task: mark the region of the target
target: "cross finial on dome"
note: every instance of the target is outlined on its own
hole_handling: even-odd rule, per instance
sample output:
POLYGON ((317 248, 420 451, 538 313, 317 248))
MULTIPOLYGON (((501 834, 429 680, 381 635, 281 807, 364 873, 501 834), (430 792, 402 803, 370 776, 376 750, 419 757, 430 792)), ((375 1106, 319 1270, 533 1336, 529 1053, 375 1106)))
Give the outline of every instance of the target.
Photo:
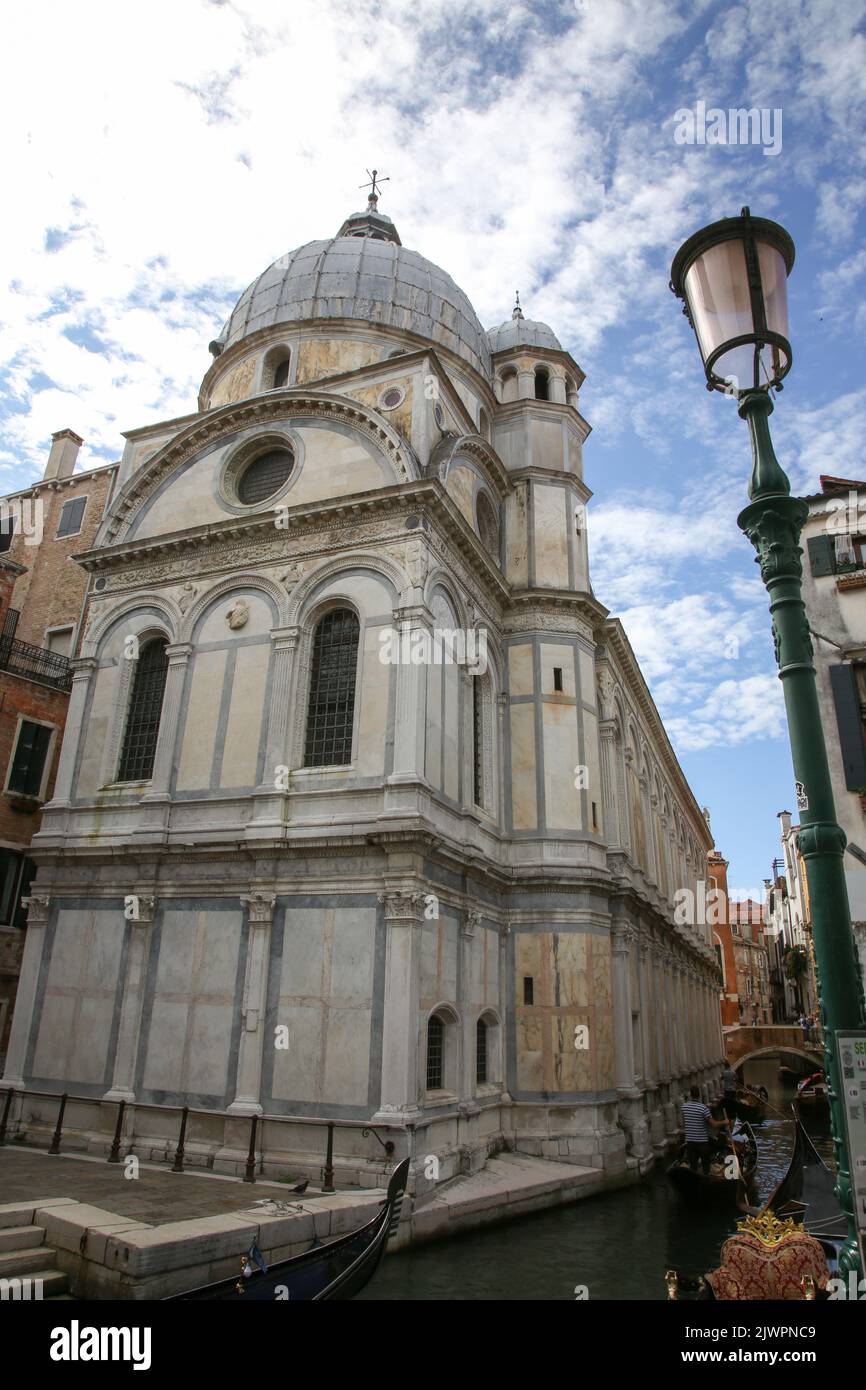
POLYGON ((376 211, 378 203, 379 191, 376 185, 390 180, 389 176, 378 178, 378 172, 375 168, 371 171, 368 167, 367 172, 370 178, 370 183, 360 185, 359 188, 370 188, 371 190, 368 196, 368 206, 371 211, 376 211))
POLYGON ((523 319, 524 317, 519 298, 519 291, 516 291, 516 302, 512 314, 512 319, 523 319))

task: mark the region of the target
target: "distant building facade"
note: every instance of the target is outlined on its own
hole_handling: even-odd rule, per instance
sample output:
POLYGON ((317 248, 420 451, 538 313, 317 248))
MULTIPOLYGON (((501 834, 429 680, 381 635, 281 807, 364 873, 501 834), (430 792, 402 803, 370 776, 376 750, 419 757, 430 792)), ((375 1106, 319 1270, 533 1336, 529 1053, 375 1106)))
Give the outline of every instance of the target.
POLYGON ((729 899, 728 862, 715 848, 707 857, 708 891, 719 895, 711 904, 710 915, 714 944, 721 973, 720 1013, 723 1027, 748 1026, 772 1022, 769 955, 764 938, 764 912, 761 904, 751 899, 741 901, 729 899))
POLYGON ((866 483, 822 476, 820 492, 808 498, 810 513, 801 535, 804 548, 803 596, 812 633, 820 708, 832 779, 837 818, 847 838, 844 866, 855 937, 862 972, 866 974, 866 512, 866 483))
POLYGON ((773 1023, 769 953, 764 937, 764 912, 761 904, 752 899, 730 902, 730 927, 736 968, 738 1003, 741 1023, 745 1026, 758 1026, 773 1023))
MULTIPOLYGON (((779 815, 782 856, 775 866, 782 872, 775 873, 768 890, 765 917, 765 934, 773 958, 771 983, 778 999, 779 986, 784 992, 784 1017, 776 1021, 785 1021, 818 1011, 818 997, 806 866, 797 846, 798 825, 792 823, 791 812, 783 811, 779 815), (793 970, 791 958, 795 956, 802 958, 806 968, 798 973, 793 970)), ((777 1013, 781 1006, 777 1001, 777 1013)))

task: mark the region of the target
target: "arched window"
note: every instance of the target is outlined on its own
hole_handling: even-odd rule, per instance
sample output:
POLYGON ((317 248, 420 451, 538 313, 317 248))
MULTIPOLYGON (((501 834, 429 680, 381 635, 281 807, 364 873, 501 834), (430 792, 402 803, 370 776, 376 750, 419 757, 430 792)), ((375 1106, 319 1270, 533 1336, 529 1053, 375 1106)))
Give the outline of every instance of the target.
POLYGON ((495 814, 492 696, 489 674, 472 676, 472 768, 473 804, 491 815, 495 814))
POLYGON ((544 367, 536 367, 535 372, 535 398, 546 401, 550 399, 550 380, 548 370, 544 367))
POLYGON ((154 638, 142 645, 138 656, 127 717, 118 777, 118 781, 135 781, 152 777, 168 665, 167 642, 165 638, 154 638))
POLYGON ((312 767, 345 765, 351 762, 352 753, 359 630, 358 618, 350 609, 336 609, 326 614, 318 623, 313 640, 312 667, 307 716, 305 766, 312 767))
POLYGON ((476 1083, 481 1085, 488 1083, 488 1027, 484 1019, 478 1019, 476 1026, 476 1083))
POLYGON ((269 350, 266 354, 263 362, 260 389, 264 391, 282 388, 288 385, 291 361, 291 350, 284 344, 278 344, 269 350))
POLYGON ((475 806, 484 806, 484 754, 483 731, 483 690, 481 678, 475 675, 472 680, 473 702, 473 798, 475 806))
POLYGON ((494 560, 498 565, 500 550, 500 540, 499 521, 495 510, 488 496, 483 491, 478 494, 476 508, 477 522, 480 539, 494 560))
POLYGON ((518 399, 519 382, 516 368, 512 367, 507 367, 502 371, 501 380, 501 398, 504 403, 514 401, 518 399))
POLYGON ((276 389, 286 386, 288 384, 290 365, 290 357, 287 356, 276 364, 274 369, 273 384, 273 388, 276 389))
POLYGON ((426 1085, 427 1090, 443 1090, 444 1070, 444 1026, 443 1021, 439 1015, 435 1014, 429 1018, 427 1032, 426 1085))

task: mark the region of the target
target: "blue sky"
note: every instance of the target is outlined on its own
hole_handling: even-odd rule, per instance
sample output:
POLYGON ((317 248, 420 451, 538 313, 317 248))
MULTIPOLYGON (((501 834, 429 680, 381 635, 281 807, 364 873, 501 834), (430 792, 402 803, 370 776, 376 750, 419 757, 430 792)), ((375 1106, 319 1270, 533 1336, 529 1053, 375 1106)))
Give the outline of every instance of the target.
POLYGON ((6 15, 2 110, 7 203, 1 236, 9 282, 0 289, 0 488, 9 492, 41 475, 51 432, 69 426, 84 436, 87 467, 118 458, 123 431, 195 409, 197 386, 210 361, 207 346, 242 288, 278 255, 308 240, 331 235, 365 196, 357 190, 372 165, 391 176, 382 201, 405 242, 449 270, 488 326, 507 318, 518 286, 527 316, 548 321, 587 373, 580 406, 594 429, 585 451, 593 582, 598 597, 622 618, 696 796, 706 805, 734 887, 755 892, 778 851, 777 811, 793 807, 792 775, 764 596, 751 548, 735 527, 749 472, 749 440, 731 401, 705 392, 695 342, 667 285, 672 254, 693 229, 742 207, 783 222, 798 246, 790 290, 794 366, 773 418, 776 449, 798 492, 814 488, 821 472, 862 478, 866 391, 863 380, 866 57, 866 4, 771 0, 742 4, 664 0, 541 0, 503 5, 497 0, 249 0, 157 0, 138 8, 91 0, 83 26, 80 8, 51 0, 6 15), (675 112, 701 101, 711 108, 756 107, 782 111, 782 150, 767 156, 759 145, 683 145, 675 142, 675 112))

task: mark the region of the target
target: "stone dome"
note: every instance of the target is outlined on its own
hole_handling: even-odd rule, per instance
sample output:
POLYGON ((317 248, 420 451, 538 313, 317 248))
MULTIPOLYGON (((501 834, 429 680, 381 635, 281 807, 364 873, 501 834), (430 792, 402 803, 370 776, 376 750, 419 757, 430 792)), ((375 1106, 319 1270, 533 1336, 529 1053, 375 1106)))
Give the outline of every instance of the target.
POLYGON ((542 322, 525 319, 522 315, 513 317, 497 327, 488 330, 487 337, 491 353, 495 353, 521 346, 551 349, 562 351, 561 345, 550 327, 542 322))
MULTIPOLYGON (((355 319, 403 330, 454 352, 489 380, 491 373, 490 352, 485 332, 467 296, 444 271, 418 253, 401 246, 391 223, 379 214, 383 226, 379 235, 360 232, 308 243, 278 259, 243 292, 212 350, 224 351, 255 331, 288 322, 334 318, 355 319)), ((348 219, 341 231, 366 219, 366 213, 348 219)))

